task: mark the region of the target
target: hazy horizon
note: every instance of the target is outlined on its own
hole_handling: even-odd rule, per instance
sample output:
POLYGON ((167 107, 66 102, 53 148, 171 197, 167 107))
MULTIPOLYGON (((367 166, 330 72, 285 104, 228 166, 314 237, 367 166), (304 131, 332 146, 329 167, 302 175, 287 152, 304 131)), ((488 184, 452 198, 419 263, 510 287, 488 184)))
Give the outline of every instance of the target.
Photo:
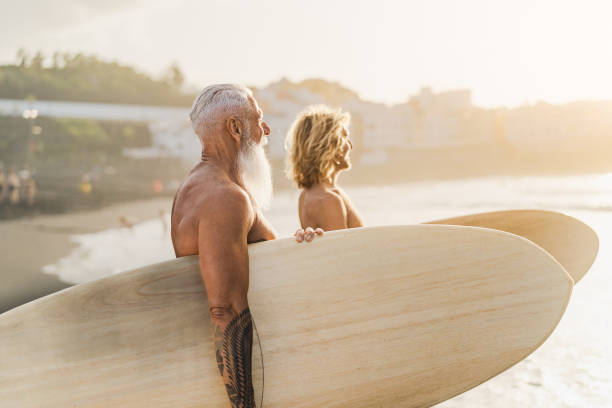
POLYGON ((0 46, 0 63, 14 62, 17 49, 24 48, 30 52, 81 52, 131 65, 156 77, 172 62, 178 63, 185 73, 187 83, 197 88, 213 82, 239 82, 261 87, 284 77, 294 81, 317 78, 335 81, 358 92, 362 99, 391 104, 403 102, 423 86, 429 86, 436 92, 457 89, 472 89, 474 105, 487 107, 512 106, 539 101, 558 103, 580 100, 612 99, 612 82, 606 79, 612 68, 612 54, 604 42, 612 36, 612 26, 607 21, 612 5, 604 1, 585 1, 560 4, 551 0, 531 1, 522 0, 508 4, 491 4, 484 0, 451 3, 438 0, 422 4, 408 4, 386 1, 313 1, 307 8, 298 2, 276 0, 258 4, 238 0, 201 2, 185 0, 175 2, 138 0, 97 2, 92 0, 64 0, 52 4, 38 0, 18 2, 2 1, 0 19, 4 38, 0 46))

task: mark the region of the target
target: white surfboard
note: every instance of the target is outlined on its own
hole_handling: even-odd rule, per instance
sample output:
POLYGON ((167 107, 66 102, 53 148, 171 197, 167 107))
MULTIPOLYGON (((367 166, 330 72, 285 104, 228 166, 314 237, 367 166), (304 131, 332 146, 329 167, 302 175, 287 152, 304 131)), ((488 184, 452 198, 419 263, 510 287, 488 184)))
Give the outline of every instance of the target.
MULTIPOLYGON (((545 251, 524 238, 500 231, 456 226, 420 225, 354 229, 331 232, 309 244, 297 244, 292 237, 249 246, 251 281, 249 300, 259 338, 254 351, 253 371, 257 402, 265 407, 427 407, 472 388, 525 358, 549 336, 565 310, 572 288, 572 280, 559 263, 545 251)), ((196 256, 169 261, 74 287, 27 304, 0 315, 0 401, 6 407, 230 407, 216 366, 207 303, 196 256)))
POLYGON ((473 214, 428 222, 433 224, 461 225, 497 229, 525 237, 543 248, 559 261, 564 267, 576 283, 587 273, 595 260, 599 249, 599 242, 598 237, 594 230, 580 220, 558 212, 542 210, 508 210, 473 214))

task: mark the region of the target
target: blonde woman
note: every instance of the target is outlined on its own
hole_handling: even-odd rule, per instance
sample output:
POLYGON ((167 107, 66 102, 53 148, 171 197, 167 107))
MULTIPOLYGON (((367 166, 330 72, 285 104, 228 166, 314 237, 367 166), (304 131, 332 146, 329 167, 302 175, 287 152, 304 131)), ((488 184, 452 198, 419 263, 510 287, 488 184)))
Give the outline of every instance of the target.
POLYGON ((321 105, 309 107, 297 116, 287 136, 287 142, 289 153, 287 165, 287 174, 302 191, 299 198, 298 209, 301 226, 306 229, 306 233, 312 233, 313 227, 318 234, 318 228, 327 231, 364 226, 361 217, 345 192, 338 186, 337 179, 341 171, 350 169, 350 152, 353 146, 348 132, 351 115, 339 109, 334 109, 321 105))

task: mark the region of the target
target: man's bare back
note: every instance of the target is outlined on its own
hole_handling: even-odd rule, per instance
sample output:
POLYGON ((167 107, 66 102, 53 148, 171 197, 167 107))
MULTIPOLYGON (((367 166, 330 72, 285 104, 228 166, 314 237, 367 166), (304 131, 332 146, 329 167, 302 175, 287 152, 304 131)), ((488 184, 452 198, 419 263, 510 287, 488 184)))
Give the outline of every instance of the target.
MULTIPOLYGON (((262 241, 276 239, 276 234, 271 225, 266 221, 257 205, 245 190, 230 179, 213 165, 202 162, 192 170, 176 193, 171 216, 171 235, 176 257, 198 254, 198 229, 200 217, 207 214, 211 200, 225 201, 228 197, 243 195, 245 200, 251 205, 246 206, 248 211, 244 216, 248 225, 247 244, 262 241)), ((214 218, 216 214, 208 214, 214 218)))

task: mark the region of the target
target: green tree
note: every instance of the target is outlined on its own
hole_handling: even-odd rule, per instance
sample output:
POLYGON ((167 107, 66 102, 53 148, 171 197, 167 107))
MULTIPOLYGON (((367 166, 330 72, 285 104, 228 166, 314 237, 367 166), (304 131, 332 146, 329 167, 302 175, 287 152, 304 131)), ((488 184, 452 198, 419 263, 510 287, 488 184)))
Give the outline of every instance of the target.
POLYGON ((164 77, 165 82, 171 86, 178 89, 181 88, 184 82, 184 75, 176 62, 169 66, 164 77))
POLYGON ((22 99, 30 95, 40 100, 63 100, 135 104, 189 106, 195 96, 182 93, 181 88, 184 82, 184 74, 176 63, 172 64, 161 79, 157 80, 128 66, 101 60, 94 56, 79 53, 73 54, 54 53, 51 60, 52 65, 45 67, 46 57, 40 51, 31 56, 26 50, 22 49, 17 52, 17 65, 0 65, 0 98, 9 98, 22 99))
POLYGON ((17 51, 17 54, 18 66, 24 68, 28 65, 29 57, 28 52, 24 49, 22 48, 17 51))

